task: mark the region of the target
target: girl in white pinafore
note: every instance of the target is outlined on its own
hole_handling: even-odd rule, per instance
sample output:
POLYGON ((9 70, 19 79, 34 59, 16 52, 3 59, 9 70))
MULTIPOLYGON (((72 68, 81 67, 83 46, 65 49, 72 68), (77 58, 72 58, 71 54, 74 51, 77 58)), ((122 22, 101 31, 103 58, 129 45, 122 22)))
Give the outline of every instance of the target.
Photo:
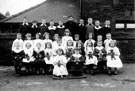
POLYGON ((120 52, 118 48, 117 46, 116 48, 116 41, 112 40, 109 45, 110 46, 107 51, 107 55, 108 54, 106 58, 107 58, 107 67, 112 68, 118 69, 123 67, 122 61, 121 60, 119 56, 120 56, 120 52))
POLYGON ((65 56, 64 54, 63 56, 63 50, 62 49, 58 49, 57 52, 58 55, 54 58, 53 64, 54 66, 53 73, 54 77, 61 77, 62 78, 68 75, 68 72, 66 67, 67 61, 66 57, 65 56))
POLYGON ((90 42, 87 42, 85 49, 85 57, 86 55, 85 65, 89 66, 90 65, 97 65, 98 61, 96 56, 93 55, 94 47, 93 46, 94 44, 93 43, 89 41, 90 42))
POLYGON ((23 48, 25 56, 22 61, 25 63, 30 63, 30 62, 35 60, 33 56, 33 48, 34 50, 33 46, 34 42, 33 44, 33 40, 31 40, 31 34, 27 34, 26 36, 27 40, 24 40, 24 43, 23 48))

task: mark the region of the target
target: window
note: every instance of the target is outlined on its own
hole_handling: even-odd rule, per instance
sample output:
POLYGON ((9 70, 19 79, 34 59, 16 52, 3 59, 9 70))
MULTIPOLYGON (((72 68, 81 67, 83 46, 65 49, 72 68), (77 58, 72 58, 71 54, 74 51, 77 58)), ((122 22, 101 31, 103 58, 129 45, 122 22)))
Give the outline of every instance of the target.
POLYGON ((130 23, 126 25, 128 26, 125 28, 131 29, 135 29, 135 24, 134 23, 130 23))
POLYGON ((118 23, 120 24, 115 24, 115 28, 118 29, 125 28, 125 25, 122 23, 118 23))

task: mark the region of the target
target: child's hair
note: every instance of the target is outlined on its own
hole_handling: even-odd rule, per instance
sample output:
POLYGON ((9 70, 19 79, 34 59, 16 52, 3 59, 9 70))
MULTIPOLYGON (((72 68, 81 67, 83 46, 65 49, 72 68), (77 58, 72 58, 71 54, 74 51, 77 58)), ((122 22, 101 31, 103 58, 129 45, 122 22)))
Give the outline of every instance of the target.
POLYGON ((68 40, 67 42, 67 46, 69 46, 69 42, 71 42, 72 43, 71 47, 72 45, 73 47, 73 41, 72 40, 68 40))
POLYGON ((64 37, 68 31, 70 37, 71 33, 69 29, 65 29, 64 33, 64 37))
POLYGON ((46 31, 43 35, 45 39, 46 35, 48 35, 50 39, 50 34, 47 32, 46 31))
POLYGON ((60 48, 56 50, 57 55, 58 53, 58 51, 62 51, 62 55, 64 55, 64 50, 61 48, 60 48))
POLYGON ((27 38, 31 38, 31 35, 32 34, 28 33, 25 35, 27 40, 27 38))
POLYGON ((56 35, 57 36, 59 40, 60 38, 59 34, 54 34, 53 39, 55 40, 56 35))
POLYGON ((106 36, 107 38, 108 35, 111 36, 111 33, 107 33, 106 36))
POLYGON ((110 48, 111 47, 111 43, 115 43, 114 44, 115 47, 117 43, 116 40, 112 40, 109 44, 110 48))
POLYGON ((36 36, 39 36, 39 40, 41 37, 41 33, 36 33, 35 37, 36 36))

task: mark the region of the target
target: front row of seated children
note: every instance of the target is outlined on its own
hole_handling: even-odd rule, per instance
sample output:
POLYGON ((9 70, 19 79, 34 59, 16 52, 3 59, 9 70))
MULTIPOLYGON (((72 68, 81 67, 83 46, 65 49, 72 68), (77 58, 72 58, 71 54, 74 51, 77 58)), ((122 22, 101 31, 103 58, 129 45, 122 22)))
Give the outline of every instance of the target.
MULTIPOLYGON (((119 49, 116 46, 116 41, 112 40, 111 40, 109 44, 108 42, 104 42, 105 45, 109 47, 105 48, 103 46, 103 42, 101 41, 97 41, 97 43, 92 39, 92 35, 90 32, 89 37, 89 38, 84 44, 78 39, 79 35, 75 35, 75 41, 73 41, 73 37, 69 36, 68 31, 66 31, 67 35, 62 38, 62 40, 61 41, 58 35, 59 34, 55 34, 55 40, 53 41, 49 39, 49 34, 45 32, 45 38, 46 39, 42 40, 39 38, 39 34, 36 35, 36 39, 35 40, 31 40, 31 35, 29 34, 26 35, 27 40, 22 41, 21 36, 21 34, 17 34, 17 39, 13 42, 12 49, 14 55, 15 61, 14 59, 14 64, 17 76, 19 76, 21 71, 21 67, 25 66, 26 70, 26 72, 30 72, 33 71, 37 73, 35 74, 43 74, 48 72, 53 74, 54 77, 61 77, 61 78, 65 77, 69 74, 71 74, 74 76, 82 76, 82 73, 86 70, 92 74, 94 73, 94 70, 98 69, 103 71, 103 70, 107 69, 107 70, 110 75, 113 71, 116 75, 119 68, 122 68, 122 63, 119 57, 120 55, 119 49), (98 45, 94 46, 95 42, 98 45), (83 67, 86 66, 86 69, 83 67)), ((110 40, 110 34, 108 34, 107 40, 110 40)))

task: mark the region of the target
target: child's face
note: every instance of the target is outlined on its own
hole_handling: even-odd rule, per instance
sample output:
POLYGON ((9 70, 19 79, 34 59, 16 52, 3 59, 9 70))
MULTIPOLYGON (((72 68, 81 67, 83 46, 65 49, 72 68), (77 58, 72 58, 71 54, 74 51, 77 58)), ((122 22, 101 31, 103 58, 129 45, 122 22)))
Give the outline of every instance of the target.
POLYGON ((37 33, 36 35, 36 39, 39 39, 39 35, 37 33))
POLYGON ((82 20, 80 20, 80 24, 84 24, 84 21, 82 20))
POLYGON ((102 42, 98 42, 97 45, 97 46, 101 47, 102 46, 102 42))
POLYGON ((59 36, 57 35, 54 36, 55 41, 59 40, 59 36))
POLYGON ((78 41, 79 39, 78 35, 77 37, 76 35, 75 40, 78 41))
POLYGON ((93 22, 92 18, 88 18, 88 23, 92 23, 93 22))
POLYGON ((102 36, 98 36, 97 39, 98 41, 102 41, 102 36))
POLYGON ((107 39, 111 39, 111 35, 109 34, 107 34, 106 37, 107 39))
POLYGON ((105 25, 110 25, 110 21, 108 20, 106 20, 105 23, 105 25))
POLYGON ((50 23, 51 26, 54 26, 54 22, 52 20, 50 23))
POLYGON ((21 39, 21 35, 17 35, 17 39, 21 39))
POLYGON ((100 22, 99 21, 95 21, 95 25, 98 26, 100 25, 100 22))
POLYGON ((58 55, 62 55, 62 50, 58 50, 58 55))
POLYGON ((49 35, 47 34, 46 33, 45 39, 49 39, 49 35))
POLYGON ((110 42, 110 47, 114 47, 115 45, 115 43, 114 42, 110 42))
POLYGON ((42 20, 42 24, 46 24, 46 20, 42 20))
POLYGON ((31 46, 31 44, 30 43, 26 43, 26 47, 28 50, 31 46))
POLYGON ((29 36, 28 35, 26 39, 28 40, 31 40, 31 37, 29 36))
POLYGON ((65 35, 68 36, 69 36, 69 32, 66 32, 65 35))
POLYGON ((92 39, 92 34, 89 34, 89 39, 92 39))
POLYGON ((36 45, 39 50, 41 48, 41 44, 39 43, 36 44, 36 45))
POLYGON ((66 43, 70 46, 74 45, 72 44, 74 43, 70 40, 66 43))
POLYGON ((61 21, 59 21, 59 25, 63 25, 63 22, 61 21))

